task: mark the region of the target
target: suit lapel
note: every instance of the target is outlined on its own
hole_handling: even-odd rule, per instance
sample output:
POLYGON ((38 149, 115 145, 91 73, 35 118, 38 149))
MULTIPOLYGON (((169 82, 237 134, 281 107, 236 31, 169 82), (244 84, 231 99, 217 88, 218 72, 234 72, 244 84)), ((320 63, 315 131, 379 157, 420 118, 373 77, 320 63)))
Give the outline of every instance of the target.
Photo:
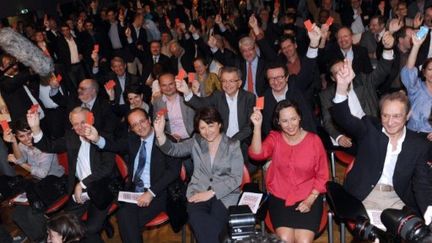
POLYGON ((212 172, 211 165, 211 159, 210 157, 208 143, 199 135, 197 135, 198 141, 198 143, 202 152, 200 156, 201 156, 201 159, 205 166, 204 167, 207 174, 211 175, 211 170, 212 172))
POLYGON ((216 167, 217 167, 218 163, 218 162, 222 162, 222 159, 225 155, 226 157, 225 153, 227 145, 227 140, 228 138, 223 134, 222 133, 222 137, 216 153, 213 163, 212 172, 214 172, 216 167))
MULTIPOLYGON (((241 112, 239 111, 243 110, 241 109, 246 107, 245 100, 245 91, 241 90, 239 90, 237 100, 237 114, 238 124, 244 124, 243 120, 244 116, 243 117, 243 112, 241 112)), ((239 126, 239 130, 241 129, 239 126)))

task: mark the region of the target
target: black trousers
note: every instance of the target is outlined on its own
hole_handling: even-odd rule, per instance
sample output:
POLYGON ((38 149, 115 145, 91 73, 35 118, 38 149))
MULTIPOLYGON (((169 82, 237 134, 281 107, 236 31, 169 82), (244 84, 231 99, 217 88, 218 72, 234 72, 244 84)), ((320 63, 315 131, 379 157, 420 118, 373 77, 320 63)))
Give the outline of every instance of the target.
POLYGON ((155 217, 161 212, 165 210, 166 200, 166 195, 159 195, 154 198, 148 207, 139 207, 135 204, 127 203, 122 203, 117 213, 117 218, 122 242, 135 243, 142 243, 143 241, 141 231, 145 225, 155 217))
POLYGON ((194 233, 198 243, 218 243, 220 242, 219 238, 225 230, 227 226, 228 218, 228 211, 220 200, 216 199, 216 197, 213 197, 207 201, 196 203, 188 203, 187 208, 188 213, 189 217, 189 223, 194 233))

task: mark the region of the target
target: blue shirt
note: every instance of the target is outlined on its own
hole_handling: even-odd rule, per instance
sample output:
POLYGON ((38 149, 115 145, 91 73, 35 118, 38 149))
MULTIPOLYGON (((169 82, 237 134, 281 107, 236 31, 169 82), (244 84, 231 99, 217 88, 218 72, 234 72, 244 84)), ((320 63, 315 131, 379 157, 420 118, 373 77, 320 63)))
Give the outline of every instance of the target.
POLYGON ((428 133, 432 132, 432 127, 429 121, 429 117, 431 112, 432 102, 432 95, 429 91, 425 83, 418 76, 418 71, 416 67, 409 69, 407 67, 403 67, 401 71, 401 80, 407 90, 410 103, 411 103, 411 115, 409 119, 407 127, 411 130, 417 132, 421 132, 428 133))
MULTIPOLYGON (((153 145, 154 139, 154 131, 152 131, 149 136, 145 139, 146 157, 146 161, 143 172, 141 175, 141 180, 143 181, 145 189, 146 188, 150 188, 151 185, 150 180, 151 157, 151 153, 153 145)), ((135 175, 136 169, 137 171, 139 156, 139 152, 138 152, 135 158, 134 162, 134 166, 133 175, 135 175)), ((138 149, 141 149, 141 145, 140 148, 138 149)), ((140 140, 143 141, 143 139, 140 140)))

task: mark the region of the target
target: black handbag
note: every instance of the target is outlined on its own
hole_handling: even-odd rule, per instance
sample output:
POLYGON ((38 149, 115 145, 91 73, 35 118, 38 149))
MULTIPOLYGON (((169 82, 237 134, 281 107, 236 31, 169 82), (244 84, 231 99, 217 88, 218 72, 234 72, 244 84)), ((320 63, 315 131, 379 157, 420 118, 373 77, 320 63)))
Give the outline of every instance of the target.
POLYGON ((187 208, 187 203, 186 192, 187 184, 179 179, 177 179, 167 187, 167 208, 166 212, 169 217, 169 221, 172 228, 175 233, 177 233, 182 229, 183 225, 187 223, 188 219, 187 208))
POLYGON ((49 175, 41 180, 35 182, 29 181, 26 185, 25 191, 29 202, 32 208, 39 211, 44 211, 61 197, 67 194, 67 190, 66 186, 67 184, 67 180, 66 176, 58 177, 53 175, 49 175))

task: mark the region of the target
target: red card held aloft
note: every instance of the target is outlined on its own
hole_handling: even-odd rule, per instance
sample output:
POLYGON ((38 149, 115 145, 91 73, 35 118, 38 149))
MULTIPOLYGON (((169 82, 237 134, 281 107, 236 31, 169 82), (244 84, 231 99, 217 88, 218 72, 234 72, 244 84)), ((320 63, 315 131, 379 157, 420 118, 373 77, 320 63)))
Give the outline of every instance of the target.
POLYGON ((186 75, 186 71, 184 69, 180 69, 176 77, 176 79, 181 80, 183 80, 184 79, 186 75))
POLYGON ((157 113, 157 115, 163 117, 161 116, 166 116, 164 115, 168 113, 168 110, 165 108, 160 109, 157 113))
POLYGON ((57 82, 60 83, 62 81, 62 77, 59 73, 56 77, 57 82))
POLYGON ((29 110, 30 110, 30 113, 34 113, 38 112, 39 106, 38 104, 33 104, 29 110))
POLYGON ((6 131, 10 129, 9 125, 7 120, 1 120, 0 122, 0 126, 1 126, 3 131, 6 131))
POLYGON ((195 73, 193 72, 189 72, 188 75, 188 82, 190 83, 195 80, 195 73))
POLYGON ((304 25, 308 32, 311 32, 312 30, 312 26, 313 26, 312 22, 308 19, 309 20, 304 21, 304 25))
POLYGON ((99 44, 95 44, 93 50, 95 52, 99 52, 99 44))
POLYGON ((89 111, 88 113, 87 111, 86 118, 86 123, 90 125, 93 125, 94 123, 94 117, 93 113, 89 111))
POLYGON ((332 25, 334 20, 333 17, 329 16, 326 22, 327 27, 328 26, 331 26, 332 25))
POLYGON ((255 107, 260 110, 263 110, 264 108, 264 97, 262 96, 263 97, 259 97, 257 98, 255 107))
POLYGON ((113 89, 116 85, 116 84, 114 80, 110 80, 104 85, 107 90, 109 90, 113 89))

